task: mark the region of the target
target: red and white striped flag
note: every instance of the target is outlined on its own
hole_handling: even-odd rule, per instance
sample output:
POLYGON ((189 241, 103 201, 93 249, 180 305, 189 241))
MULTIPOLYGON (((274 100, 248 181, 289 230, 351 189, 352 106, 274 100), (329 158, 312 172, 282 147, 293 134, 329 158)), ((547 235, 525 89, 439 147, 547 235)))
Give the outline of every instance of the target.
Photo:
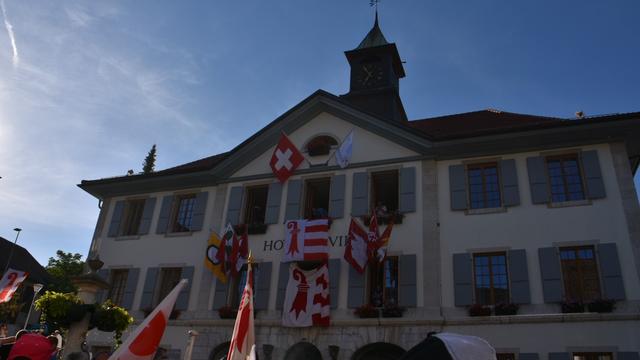
POLYGON ((317 220, 290 220, 285 223, 285 229, 286 235, 284 248, 285 252, 283 259, 284 262, 297 261, 317 261, 328 260, 329 243, 328 238, 328 219, 319 219, 317 220))
POLYGON ((27 278, 28 274, 27 272, 16 270, 9 268, 0 281, 0 303, 2 303, 10 301, 13 295, 21 283, 27 278))
POLYGON ((254 313, 253 302, 253 273, 250 261, 247 265, 247 279, 238 311, 228 353, 226 359, 231 360, 252 360, 256 359, 255 352, 254 313))

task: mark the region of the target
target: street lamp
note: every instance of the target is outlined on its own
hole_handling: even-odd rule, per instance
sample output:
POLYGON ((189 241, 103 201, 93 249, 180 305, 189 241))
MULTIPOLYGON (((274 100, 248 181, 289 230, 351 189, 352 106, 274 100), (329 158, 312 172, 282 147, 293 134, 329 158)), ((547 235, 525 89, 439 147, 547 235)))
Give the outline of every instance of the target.
POLYGON ((16 237, 14 241, 14 243, 10 250, 9 255, 7 259, 7 262, 2 274, 4 275, 7 271, 9 267, 11 259, 12 259, 13 252, 18 240, 19 235, 22 230, 21 228, 15 228, 12 230, 16 231, 16 237))
POLYGON ((34 293, 30 307, 27 315, 23 329, 26 329, 30 316, 31 311, 33 307, 34 302, 37 295, 41 290, 43 288, 43 284, 37 283, 36 282, 33 286, 34 293))

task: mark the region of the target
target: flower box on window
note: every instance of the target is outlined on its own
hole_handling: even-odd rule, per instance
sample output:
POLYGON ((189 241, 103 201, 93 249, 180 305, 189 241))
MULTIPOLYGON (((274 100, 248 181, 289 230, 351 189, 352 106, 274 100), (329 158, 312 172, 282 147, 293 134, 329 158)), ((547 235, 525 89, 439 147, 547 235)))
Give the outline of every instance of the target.
POLYGON ((584 304, 581 302, 563 302, 561 305, 561 309, 562 313, 583 313, 585 309, 584 308, 584 304))
MULTIPOLYGON (((383 225, 388 224, 392 222, 396 225, 398 224, 402 224, 405 214, 398 212, 394 212, 386 215, 376 216, 379 225, 383 225)), ((371 219, 371 215, 365 215, 362 219, 365 226, 369 226, 371 219)))
POLYGON ((406 309, 405 307, 401 307, 397 305, 387 304, 382 309, 382 317, 389 318, 395 318, 402 317, 406 309))
POLYGON ((605 313, 609 313, 613 311, 615 307, 615 302, 614 300, 604 299, 600 299, 591 302, 587 304, 587 308, 589 312, 605 313))
POLYGON ((235 319, 237 315, 237 309, 233 308, 230 306, 224 306, 218 309, 219 318, 223 319, 235 319))
POLYGON ((354 314, 359 317, 362 318, 375 318, 379 317, 379 309, 369 304, 365 304, 355 309, 354 314))
POLYGON ((500 304, 496 304, 494 308, 494 312, 496 316, 501 316, 516 315, 520 307, 516 304, 510 303, 506 304, 504 303, 498 303, 500 304))
POLYGON ((471 306, 468 310, 469 316, 475 317, 478 316, 490 316, 491 314, 491 308, 488 306, 477 304, 471 306))

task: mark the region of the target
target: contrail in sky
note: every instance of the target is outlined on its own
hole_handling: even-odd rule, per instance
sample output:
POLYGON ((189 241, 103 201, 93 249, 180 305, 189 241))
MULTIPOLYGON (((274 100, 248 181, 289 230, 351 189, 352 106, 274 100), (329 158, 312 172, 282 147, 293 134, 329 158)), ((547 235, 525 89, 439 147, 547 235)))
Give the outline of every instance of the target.
POLYGON ((0 0, 0 7, 2 11, 4 22, 6 28, 11 42, 13 53, 13 66, 17 66, 19 61, 19 57, 12 25, 9 22, 7 16, 5 4, 4 0, 0 0))

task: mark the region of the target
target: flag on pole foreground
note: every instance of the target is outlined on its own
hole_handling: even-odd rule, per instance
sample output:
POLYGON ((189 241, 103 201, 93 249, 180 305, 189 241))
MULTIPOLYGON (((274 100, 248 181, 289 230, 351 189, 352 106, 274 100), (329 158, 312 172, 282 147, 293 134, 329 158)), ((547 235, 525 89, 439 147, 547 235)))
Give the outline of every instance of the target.
POLYGON ((10 301, 13 295, 21 283, 27 278, 28 274, 27 272, 20 271, 9 268, 0 281, 0 303, 2 303, 10 301))
POLYGON ((189 281, 183 278, 174 288, 151 313, 127 338, 124 342, 109 358, 109 360, 148 360, 153 359, 165 331, 169 317, 179 294, 182 289, 189 281))
POLYGON ((289 270, 289 279, 286 290, 283 308, 283 326, 294 327, 307 327, 315 325, 324 326, 330 326, 330 313, 329 274, 328 267, 326 263, 315 269, 308 271, 302 270, 295 263, 291 263, 289 270))
POLYGON ((228 353, 226 359, 229 360, 256 360, 255 349, 254 318, 253 297, 253 274, 251 262, 247 263, 247 279, 238 311, 228 353))
POLYGON ((225 268, 224 246, 216 233, 212 232, 208 242, 205 259, 205 265, 222 283, 226 283, 227 279, 225 268), (219 259, 222 258, 222 261, 219 259))

